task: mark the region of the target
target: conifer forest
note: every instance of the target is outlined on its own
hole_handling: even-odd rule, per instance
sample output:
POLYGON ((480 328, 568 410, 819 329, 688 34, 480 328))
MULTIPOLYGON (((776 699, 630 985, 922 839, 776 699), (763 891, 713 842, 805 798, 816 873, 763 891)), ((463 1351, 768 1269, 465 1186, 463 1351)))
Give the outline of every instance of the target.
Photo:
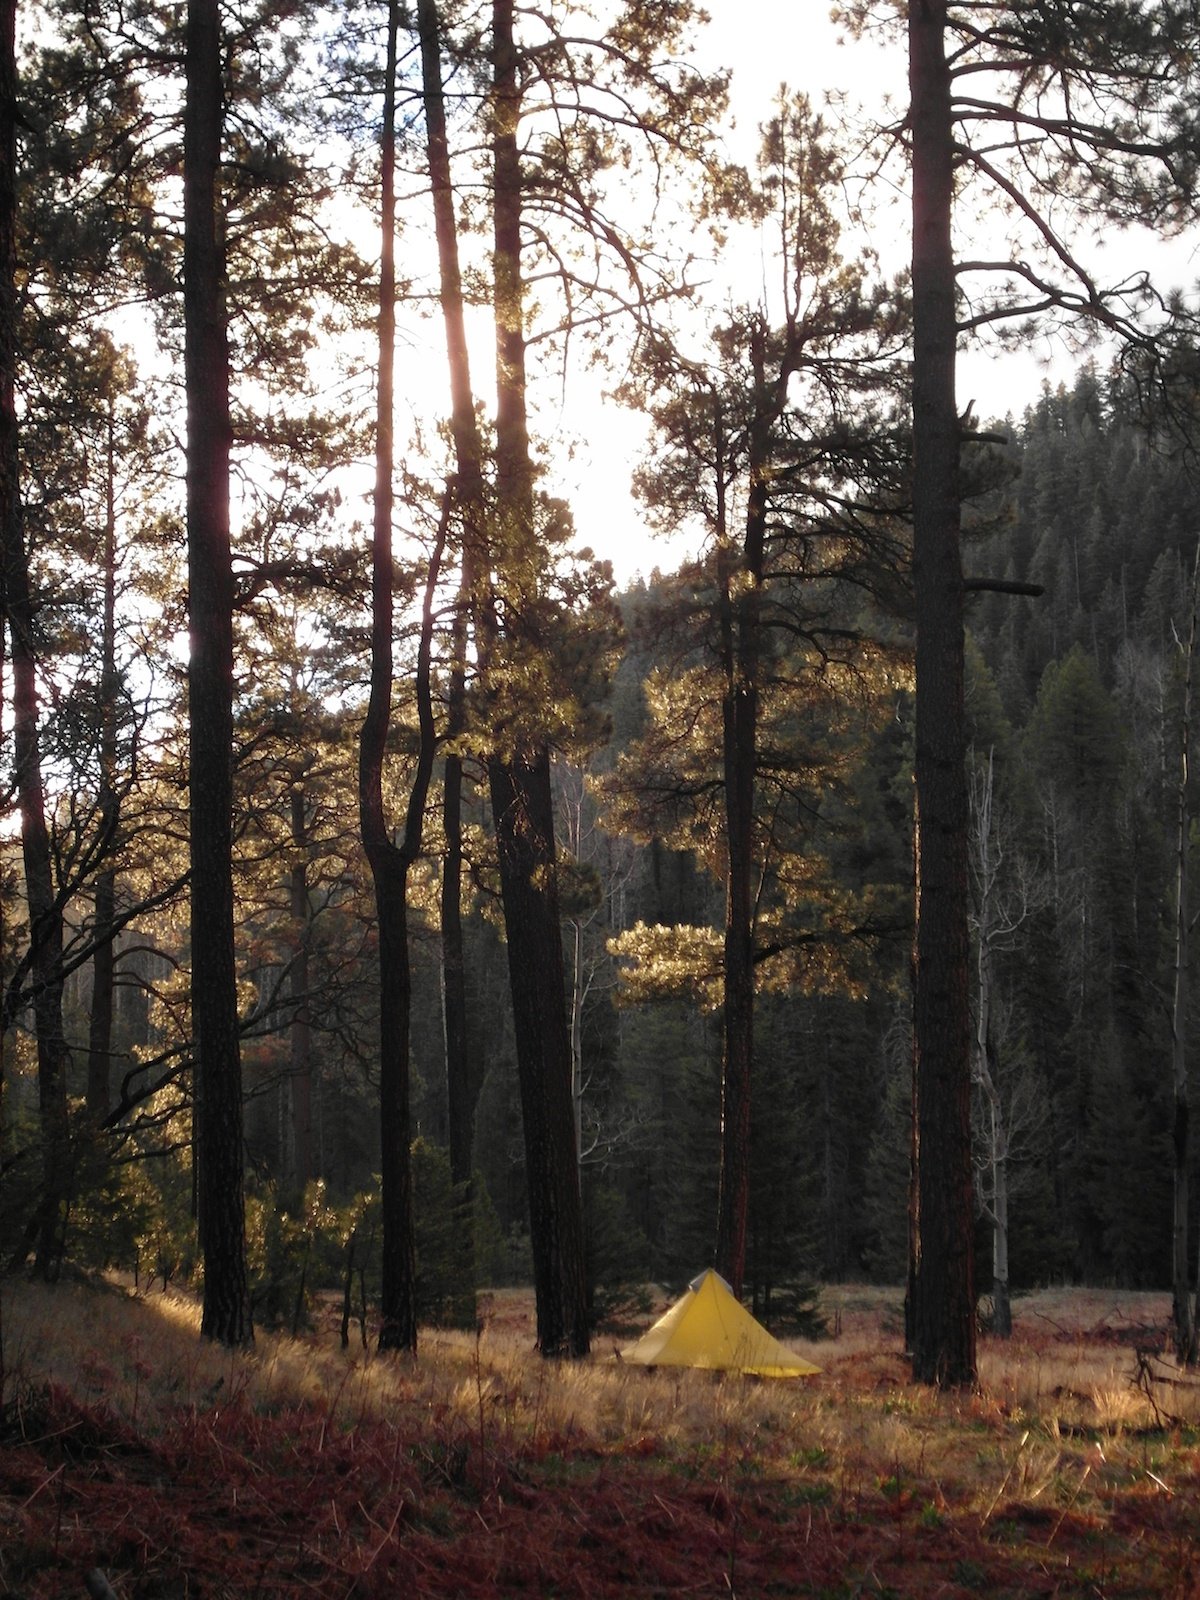
POLYGON ((384 1350, 417 1351, 426 1326, 473 1324, 480 1287, 532 1284, 542 1354, 583 1357, 599 1324, 651 1283, 677 1288, 712 1264, 772 1329, 805 1327, 825 1282, 906 1284, 907 1346, 918 1382, 970 1386, 979 1311, 1004 1335, 1013 1292, 1050 1283, 1171 1289, 1178 1357, 1195 1362, 1200 1143, 1188 1126, 1200 1033, 1193 926, 1200 361, 1194 284, 1168 251, 1197 227, 1200 11, 1194 0, 843 0, 840 83, 806 84, 804 2, 767 42, 790 86, 732 118, 739 76, 714 56, 692 1, 463 0, 0 0, 0 1033, 0 1271, 53 1282, 83 1267, 195 1287, 207 1339, 239 1347, 259 1328, 300 1329, 323 1291, 384 1350), (1013 394, 1005 365, 1034 345, 1055 352, 1049 374, 1013 394), (630 508, 596 514, 597 483, 630 508))

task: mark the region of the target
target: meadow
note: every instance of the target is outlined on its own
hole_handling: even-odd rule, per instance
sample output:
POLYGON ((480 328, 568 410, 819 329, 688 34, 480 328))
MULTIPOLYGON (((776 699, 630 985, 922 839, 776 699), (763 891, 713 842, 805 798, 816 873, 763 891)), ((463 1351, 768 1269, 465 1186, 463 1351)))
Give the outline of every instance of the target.
POLYGON ((1098 1290, 1049 1290, 1019 1298, 1012 1340, 982 1339, 978 1391, 943 1396, 911 1384, 902 1351, 900 1292, 852 1285, 826 1290, 822 1304, 835 1336, 795 1347, 823 1369, 816 1379, 782 1383, 625 1367, 611 1355, 623 1341, 600 1335, 588 1363, 547 1364, 533 1352, 531 1297, 513 1290, 484 1297, 476 1334, 426 1331, 417 1363, 339 1347, 334 1318, 301 1340, 259 1333, 252 1353, 230 1354, 200 1343, 195 1302, 173 1292, 134 1296, 119 1284, 65 1283, 51 1290, 9 1280, 2 1288, 4 1368, 0 1410, 0 1595, 36 1600, 107 1592, 122 1600, 190 1600, 194 1597, 726 1596, 901 1597, 1027 1596, 1134 1597, 1200 1595, 1200 1384, 1164 1356, 1167 1297, 1098 1290))

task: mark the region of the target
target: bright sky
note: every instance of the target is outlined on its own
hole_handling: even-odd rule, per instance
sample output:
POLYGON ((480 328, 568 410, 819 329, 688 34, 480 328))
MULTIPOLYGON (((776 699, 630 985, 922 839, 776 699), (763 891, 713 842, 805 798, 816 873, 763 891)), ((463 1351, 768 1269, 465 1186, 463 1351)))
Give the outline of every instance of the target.
MULTIPOLYGON (((829 0, 709 0, 710 22, 699 39, 698 63, 708 70, 732 66, 732 127, 726 132, 731 157, 749 163, 758 149, 758 126, 770 116, 783 83, 807 92, 816 107, 827 95, 868 79, 874 86, 884 85, 895 67, 897 94, 906 97, 906 66, 902 54, 891 60, 888 53, 866 44, 841 43, 829 17, 829 0)), ((639 572, 647 576, 656 565, 667 571, 690 553, 687 538, 669 541, 649 534, 642 525, 639 510, 629 492, 630 473, 644 446, 646 431, 641 419, 595 395, 593 417, 562 476, 569 483, 580 542, 590 545, 598 555, 613 561, 618 581, 624 584, 639 572)), ((734 285, 732 293, 748 300, 754 298, 755 284, 734 285)), ((876 86, 876 97, 887 91, 876 86)))
MULTIPOLYGON (((708 0, 712 20, 702 40, 703 66, 733 65, 733 128, 730 152, 743 161, 754 156, 757 124, 768 115, 784 77, 819 106, 830 92, 881 107, 886 95, 901 112, 907 103, 907 61, 902 41, 889 48, 860 41, 841 42, 828 16, 829 0, 708 0)), ((645 532, 628 489, 630 471, 645 433, 639 420, 612 404, 592 411, 585 439, 563 472, 564 483, 578 484, 571 493, 580 539, 614 562, 619 582, 658 566, 668 569, 687 553, 686 540, 669 545, 645 532)), ((963 407, 971 399, 984 419, 1022 411, 1036 400, 1044 382, 1069 382, 1084 358, 1048 336, 1018 351, 998 354, 976 347, 964 349, 959 359, 959 397, 963 407)), ((1098 261, 1113 278, 1152 263, 1162 286, 1193 285, 1200 271, 1195 240, 1167 244, 1143 229, 1108 237, 1098 261)), ((878 221, 872 242, 888 271, 907 265, 907 195, 897 193, 894 212, 878 221)))

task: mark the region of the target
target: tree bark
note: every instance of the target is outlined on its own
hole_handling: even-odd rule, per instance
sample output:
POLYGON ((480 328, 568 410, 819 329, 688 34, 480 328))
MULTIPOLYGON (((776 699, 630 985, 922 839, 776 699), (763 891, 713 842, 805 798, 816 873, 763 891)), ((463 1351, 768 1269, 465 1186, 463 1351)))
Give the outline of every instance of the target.
MULTIPOLYGON (((738 560, 718 551, 721 655, 724 678, 722 767, 727 852, 724 960, 722 1139, 716 1265, 737 1296, 741 1294, 744 1277, 750 1166, 751 1097, 754 1068, 756 835, 755 829, 762 615, 773 432, 784 407, 795 355, 795 340, 790 335, 778 371, 768 376, 764 326, 758 321, 751 327, 749 356, 753 388, 753 410, 748 439, 748 488, 744 531, 738 560)), ((719 537, 725 541, 725 490, 720 480, 717 487, 719 537)), ((724 460, 725 444, 719 411, 714 426, 718 464, 724 460)))
POLYGON ((244 1240, 242 1093, 236 985, 232 875, 233 591, 230 545, 230 389, 223 228, 219 190, 223 105, 219 0, 188 0, 184 178, 185 377, 187 394, 187 506, 190 630, 189 680, 189 751, 193 1025, 195 1041, 195 1135, 199 1234, 204 1261, 203 1336, 232 1346, 252 1340, 244 1240))
POLYGON ((521 1097, 537 1313, 537 1344, 543 1355, 582 1356, 588 1352, 587 1292, 572 1091, 570 1045, 565 1007, 562 946, 554 873, 553 807, 548 755, 544 747, 526 755, 489 760, 490 793, 498 847, 521 1097))
MULTIPOLYGON (((715 1265, 737 1297, 741 1295, 744 1277, 749 1186, 751 1101, 754 1048, 754 829, 758 710, 759 598, 762 583, 767 502, 766 474, 768 441, 760 414, 751 436, 750 482, 743 547, 736 563, 724 549, 718 552, 722 667, 723 777, 727 854, 726 903, 725 907, 721 1159, 715 1265)), ((760 350, 753 351, 752 360, 758 412, 765 381, 760 350)), ((718 461, 725 449, 718 418, 718 461)), ((719 491, 724 525, 724 495, 719 491)))
POLYGON ((471 1049, 467 1023, 464 943, 461 908, 463 864, 462 823, 463 761, 456 745, 466 728, 467 623, 472 610, 484 515, 483 447, 476 416, 466 332, 442 76, 439 11, 435 0, 418 0, 418 14, 427 151, 439 262, 440 296, 447 347, 452 412, 451 423, 457 466, 456 500, 462 521, 461 579, 452 632, 446 733, 452 747, 444 763, 442 820, 445 846, 440 897, 444 1041, 446 1060, 449 1153, 452 1182, 469 1185, 473 1175, 472 1152, 474 1117, 481 1081, 478 1059, 471 1049))
POLYGON ((56 895, 46 809, 39 724, 40 715, 34 623, 35 613, 20 496, 16 400, 17 318, 16 265, 16 125, 18 82, 15 55, 15 6, 6 0, 0 11, 0 494, 0 539, 2 551, 4 609, 11 643, 13 741, 30 941, 30 967, 37 1052, 42 1181, 35 1240, 35 1271, 48 1282, 58 1277, 64 1243, 63 1234, 70 1184, 70 1146, 66 1086, 67 1049, 62 1020, 63 917, 56 895))
POLYGON ((308 834, 306 816, 306 796, 303 774, 298 772, 291 789, 291 840, 294 856, 289 885, 290 911, 297 941, 289 985, 296 1006, 289 1032, 290 1140, 291 1144, 290 1179, 297 1198, 301 1198, 309 1181, 315 1176, 312 1131, 312 1030, 308 996, 310 977, 309 949, 311 914, 307 864, 308 834))
POLYGON ((754 775, 757 685, 739 675, 729 682, 723 700, 724 780, 728 859, 724 948, 724 976, 721 1159, 715 1265, 737 1297, 741 1294, 744 1276, 749 1185, 751 1093, 754 1047, 753 853, 754 775))
POLYGON ((908 16, 913 198, 913 584, 916 625, 916 904, 914 1042, 916 1061, 918 1210, 912 1329, 914 1379, 946 1387, 972 1385, 976 1377, 972 1178, 970 1132, 970 1047, 967 848, 968 812, 965 770, 964 648, 959 476, 960 429, 955 399, 955 270, 951 234, 954 144, 949 72, 945 54, 946 0, 910 0, 908 16))
MULTIPOLYGON (((0 0, 0 520, 0 543, 5 548, 21 526, 18 465, 18 424, 16 410, 17 309, 16 286, 16 128, 18 83, 15 47, 17 0, 0 0)), ((0 1027, 0 1137, 5 1131, 5 1030, 0 1027)), ((0 618, 7 618, 6 561, 0 558, 0 618)), ((5 628, 0 624, 0 670, 5 658, 5 628)), ((0 938, 5 934, 5 910, 0 898, 0 938)), ((0 715, 3 711, 2 679, 0 675, 0 715)), ((3 1347, 0 1341, 0 1367, 3 1363, 3 1347)))
MULTIPOLYGON (((1197 1362, 1197 1323, 1200 1318, 1200 1304, 1194 1303, 1190 1294, 1189 1227, 1190 1099, 1187 1047, 1187 1030, 1190 996, 1189 966, 1190 944, 1189 862, 1190 814, 1188 791, 1190 761, 1190 727, 1193 667, 1200 599, 1200 547, 1193 568, 1189 629, 1185 650, 1180 763, 1177 792, 1175 962, 1172 1016, 1173 1143, 1174 1153, 1173 1228, 1173 1319, 1176 1356, 1181 1364, 1191 1366, 1197 1362)), ((1200 1299, 1200 1271, 1196 1296, 1200 1299)))
MULTIPOLYGON (((100 827, 107 841, 112 841, 118 828, 120 807, 116 789, 117 734, 116 595, 115 425, 111 409, 108 420, 104 546, 104 580, 100 698, 101 728, 99 814, 100 827)), ((98 875, 95 894, 92 1003, 89 1024, 86 1105, 89 1122, 98 1127, 110 1109, 111 1049, 114 1011, 116 867, 107 863, 98 875)))
POLYGON ((411 982, 407 921, 407 877, 411 858, 391 842, 383 800, 383 768, 391 715, 394 588, 392 539, 393 491, 393 403, 395 327, 395 88, 399 10, 395 0, 388 7, 386 69, 381 147, 381 253, 376 440, 376 475, 373 513, 370 696, 360 737, 359 796, 361 834, 373 877, 378 922, 382 1251, 380 1350, 417 1351, 415 1248, 412 1211, 409 1049, 411 982))
MULTIPOLYGON (((574 1134, 570 1041, 567 1021, 549 754, 544 740, 534 732, 517 735, 513 748, 489 757, 489 787, 499 857, 524 1126, 539 1347, 544 1355, 585 1355, 589 1345, 582 1209, 574 1134)), ((494 303, 497 393, 497 468, 493 560, 518 559, 535 547, 533 480, 526 405, 525 317, 521 249, 522 182, 518 141, 520 102, 512 0, 493 0, 494 303)))

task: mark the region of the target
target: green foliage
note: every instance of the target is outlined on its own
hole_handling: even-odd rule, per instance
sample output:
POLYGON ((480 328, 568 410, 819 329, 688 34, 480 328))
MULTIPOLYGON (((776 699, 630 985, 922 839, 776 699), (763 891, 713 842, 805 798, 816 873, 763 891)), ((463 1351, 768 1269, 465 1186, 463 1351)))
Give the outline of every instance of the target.
POLYGON ((150 1288, 157 1279, 163 1288, 175 1277, 187 1282, 195 1270, 198 1254, 192 1203, 191 1167, 185 1151, 139 1153, 129 1148, 115 1161, 98 1134, 86 1143, 82 1154, 80 1197, 71 1212, 67 1251, 82 1263, 97 1267, 117 1267, 132 1272, 136 1283, 150 1288))
MULTIPOLYGON (((499 1229, 505 1240, 524 1230, 526 1215, 526 1196, 524 1176, 524 1150, 515 1064, 508 1055, 494 1057, 483 1079, 476 1110, 474 1164, 495 1212, 499 1229)), ((504 1268, 502 1282, 512 1282, 510 1265, 504 1268)))
POLYGON ((624 1195, 603 1173, 587 1176, 584 1185, 585 1249, 590 1292, 590 1315, 593 1326, 612 1329, 630 1327, 650 1308, 645 1284, 649 1275, 650 1244, 634 1222, 624 1195))
POLYGON ((475 1327, 475 1260, 471 1208, 465 1185, 455 1186, 451 1180, 448 1153, 419 1137, 413 1144, 411 1153, 416 1259, 416 1293, 418 1318, 435 1326, 475 1327))
POLYGON ((805 1279, 787 1279, 771 1285, 769 1292, 764 1293, 760 1302, 756 1296, 752 1306, 754 1313, 771 1331, 780 1336, 819 1339, 829 1337, 829 1326, 821 1306, 819 1285, 805 1279))
MULTIPOLYGON (((587 1183, 596 1314, 609 1312, 645 1272, 683 1282, 711 1248, 719 1103, 714 1017, 722 1003, 723 719, 737 629, 760 694, 754 833, 759 1070, 754 1092, 751 1282, 772 1307, 817 1273, 904 1273, 909 1067, 892 997, 903 993, 911 901, 911 726, 903 648, 904 522, 890 516, 901 458, 903 298, 858 251, 840 203, 841 157, 834 132, 803 98, 778 104, 755 176, 718 169, 703 150, 724 86, 688 66, 689 3, 618 6, 605 38, 538 44, 538 80, 560 114, 526 119, 527 255, 538 284, 530 383, 539 348, 560 350, 559 307, 606 341, 633 293, 645 317, 687 285, 686 249, 655 226, 633 240, 616 212, 642 161, 625 96, 646 112, 661 203, 685 194, 676 158, 706 156, 698 210, 720 229, 752 217, 782 241, 765 307, 721 307, 712 339, 688 348, 648 322, 628 394, 658 429, 641 481, 651 522, 709 536, 699 560, 616 601, 605 562, 577 553, 569 506, 538 489, 533 542, 490 528, 501 643, 471 690, 471 742, 536 728, 576 756, 616 730, 614 757, 596 784, 629 869, 620 886, 581 849, 560 863, 560 910, 593 925, 626 972, 619 1010, 600 954, 584 1017, 591 1100, 628 1140, 587 1183), (769 504, 760 572, 742 543, 753 473, 769 504)), ((249 1156, 259 1178, 248 1208, 256 1315, 273 1326, 298 1326, 352 1267, 355 1308, 377 1292, 376 1121, 371 1073, 373 928, 356 840, 353 750, 361 675, 362 546, 340 472, 363 452, 362 384, 332 389, 331 351, 351 369, 374 275, 336 235, 334 151, 373 184, 363 116, 347 112, 345 146, 310 119, 310 25, 339 30, 319 102, 370 104, 378 62, 340 78, 351 15, 263 4, 229 33, 227 166, 238 472, 237 907, 249 1156), (292 1106, 304 1022, 324 1178, 299 1204, 292 1106)), ((1073 1274, 1155 1283, 1165 1252, 1167 794, 1178 745, 1177 643, 1195 547, 1195 491, 1171 421, 1143 415, 1139 377, 1087 367, 1072 385, 1041 393, 996 449, 975 439, 964 455, 972 571, 1046 586, 1041 600, 973 594, 966 668, 972 746, 994 754, 1020 857, 1050 892, 997 963, 1006 1037, 996 1050, 1028 1090, 1033 1128, 1013 1172, 1013 1282, 1073 1274)), ((22 65, 19 196, 22 502, 35 582, 44 748, 61 780, 52 829, 56 879, 78 940, 97 916, 90 875, 111 845, 123 910, 177 875, 184 822, 178 661, 165 642, 180 626, 177 469, 166 443, 183 422, 101 324, 108 306, 150 302, 165 362, 178 350, 177 125, 157 115, 179 54, 179 16, 150 7, 48 10, 22 65), (115 703, 98 667, 107 492, 116 497, 121 630, 115 703), (98 805, 107 715, 116 714, 124 816, 110 835, 98 805)), ((121 941, 113 1076, 131 1087, 121 1129, 77 1142, 67 1248, 79 1260, 166 1282, 195 1269, 191 1171, 183 1151, 151 1155, 149 1140, 190 1042, 186 920, 169 904, 133 918, 121 941)), ((497 938, 479 915, 469 937, 470 1029, 481 1076, 472 1227, 435 1144, 413 1147, 422 1316, 469 1321, 474 1285, 529 1275, 524 1157, 497 938)), ((1076 28, 1068 5, 950 13, 967 52, 989 43, 1042 63, 1016 87, 1039 95, 1049 74, 1144 69, 1182 9, 1115 4, 1076 28)), ((1185 178, 1195 165, 1194 128, 1178 115, 1190 34, 1172 60, 1181 70, 1095 123, 1096 146, 1074 146, 1068 188, 1114 213, 1165 216, 1174 204, 1126 130, 1153 104, 1185 178)), ((39 1190, 34 1059, 18 1027, 6 1038, 0 1252, 18 1254, 39 1190)), ((415 870, 414 1125, 440 1131, 442 1100, 435 843, 415 870)), ((442 465, 436 441, 405 480, 417 539, 440 506, 442 465)), ((21 989, 28 938, 12 860, 3 870, 5 971, 21 989)), ((91 1008, 90 966, 80 958, 66 999, 76 1094, 91 1008)), ((1018 149, 1047 192, 1057 156, 1033 122, 1018 149)), ((485 890, 495 878, 484 829, 468 827, 469 869, 485 890)), ((467 24, 449 52, 467 72, 484 70, 467 24)), ((411 708, 398 704, 396 774, 411 752, 411 708)), ((1179 350, 1180 398, 1191 407, 1195 360, 1179 350)), ((415 561, 395 575, 408 596, 420 578, 415 561)))
POLYGON ((897 1016, 885 1037, 880 1053, 882 1067, 879 1100, 879 1112, 871 1134, 864 1187, 865 1242, 862 1257, 863 1265, 873 1280, 886 1283, 903 1283, 908 1266, 908 1201, 911 1161, 912 1094, 912 1069, 907 1029, 897 1016))
POLYGON ((1156 1083, 1139 1082, 1140 1075, 1111 1048, 1096 1060, 1089 1110, 1089 1124, 1082 1149, 1083 1188, 1097 1232, 1096 1266, 1091 1270, 1133 1287, 1148 1288, 1170 1281, 1170 1231, 1162 1219, 1170 1218, 1170 1150, 1165 1067, 1156 1083))
POLYGON ((807 1304, 804 1285, 816 1269, 827 1221, 822 1208, 823 1191, 833 1183, 833 1145, 837 1138, 827 1084, 822 1081, 820 1048, 803 1021, 812 1008, 801 1003, 793 1006, 785 1024, 783 1005, 775 997, 758 1008, 756 1036, 757 1067, 751 1116, 749 1217, 745 1276, 755 1314, 763 1320, 786 1315, 784 1305, 802 1317, 807 1304))
POLYGON ((287 1328, 294 1334, 309 1325, 312 1297, 318 1289, 331 1287, 336 1280, 339 1216, 327 1203, 324 1182, 316 1181, 307 1185, 299 1214, 294 1216, 282 1209, 273 1185, 247 1197, 246 1220, 247 1256, 252 1314, 257 1322, 268 1328, 287 1328))
POLYGON ((494 1287, 507 1281, 508 1259, 504 1237, 498 1217, 481 1175, 476 1173, 473 1182, 472 1238, 474 1251, 474 1284, 481 1288, 494 1287))
POLYGON ((41 1163, 36 1119, 32 1102, 14 1115, 14 1097, 11 1086, 6 1086, 1 1103, 7 1118, 0 1143, 0 1259, 5 1265, 15 1259, 23 1262, 28 1250, 30 1225, 35 1215, 40 1191, 41 1163))
POLYGON ((1071 1232, 1055 1202, 1054 1188, 1048 1166, 1044 1160, 1033 1160, 1021 1174, 1019 1191, 1013 1201, 1009 1243, 1010 1255, 1010 1284, 1013 1289, 1024 1289, 1069 1280, 1073 1274, 1071 1232))

